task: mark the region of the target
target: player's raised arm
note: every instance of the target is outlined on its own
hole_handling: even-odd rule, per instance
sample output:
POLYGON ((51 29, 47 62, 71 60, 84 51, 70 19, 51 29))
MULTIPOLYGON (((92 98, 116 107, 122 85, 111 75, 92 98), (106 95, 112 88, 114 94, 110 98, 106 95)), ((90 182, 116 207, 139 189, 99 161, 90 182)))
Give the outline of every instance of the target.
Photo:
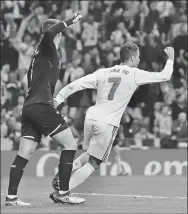
POLYGON ((74 81, 66 86, 60 90, 55 99, 54 99, 57 104, 55 105, 60 105, 64 100, 72 94, 78 91, 80 91, 88 88, 89 89, 96 89, 97 87, 98 77, 97 73, 99 72, 95 72, 95 73, 88 75, 74 81))
POLYGON ((170 47, 168 47, 165 49, 164 50, 168 57, 168 59, 163 70, 160 72, 148 72, 143 70, 137 69, 135 72, 135 80, 137 84, 137 85, 141 85, 151 83, 155 83, 160 82, 169 81, 171 77, 173 72, 174 54, 174 48, 170 47))
POLYGON ((43 38, 42 39, 41 43, 45 45, 49 45, 52 44, 54 38, 57 34, 61 33, 64 29, 70 25, 75 23, 82 19, 82 14, 78 13, 75 13, 73 17, 70 19, 64 21, 60 21, 55 19, 48 19, 44 22, 42 27, 42 31, 44 34, 43 38))

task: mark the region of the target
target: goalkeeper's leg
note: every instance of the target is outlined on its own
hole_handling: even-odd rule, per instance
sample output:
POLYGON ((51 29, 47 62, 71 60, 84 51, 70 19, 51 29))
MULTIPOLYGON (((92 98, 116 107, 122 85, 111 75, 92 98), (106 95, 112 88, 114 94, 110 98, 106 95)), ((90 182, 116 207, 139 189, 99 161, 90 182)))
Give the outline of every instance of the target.
MULTIPOLYGON (((74 160, 73 165, 72 171, 74 171, 80 168, 87 163, 89 159, 89 155, 88 152, 85 152, 81 154, 78 158, 74 160)), ((59 190, 59 174, 58 171, 52 181, 52 186, 54 190, 59 190)))

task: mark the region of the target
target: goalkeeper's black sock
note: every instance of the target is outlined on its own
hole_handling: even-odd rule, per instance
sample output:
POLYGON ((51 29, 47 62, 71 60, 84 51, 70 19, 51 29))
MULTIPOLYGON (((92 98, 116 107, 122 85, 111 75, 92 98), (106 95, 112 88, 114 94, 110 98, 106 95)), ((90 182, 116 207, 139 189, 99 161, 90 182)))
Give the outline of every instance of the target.
POLYGON ((17 155, 11 167, 10 171, 9 180, 8 195, 17 195, 18 187, 23 174, 24 169, 26 165, 28 162, 28 160, 18 155, 17 155))
POLYGON ((60 186, 60 190, 64 191, 68 191, 69 189, 69 182, 71 175, 73 164, 73 162, 75 154, 76 151, 74 150, 62 150, 60 158, 59 169, 59 174, 60 186))

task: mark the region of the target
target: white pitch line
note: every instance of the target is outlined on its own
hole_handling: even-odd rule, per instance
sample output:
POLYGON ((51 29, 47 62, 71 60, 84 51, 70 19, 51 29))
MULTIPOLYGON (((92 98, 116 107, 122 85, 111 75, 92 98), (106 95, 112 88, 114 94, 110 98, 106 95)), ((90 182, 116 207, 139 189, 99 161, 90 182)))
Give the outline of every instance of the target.
MULTIPOLYGON (((144 198, 159 199, 174 199, 187 200, 187 196, 185 194, 185 197, 179 196, 159 196, 143 195, 139 195, 123 194, 116 194, 100 193, 74 193, 72 194, 78 195, 93 196, 102 196, 106 197, 104 196, 115 197, 127 197, 140 198, 144 198)), ((43 192, 41 193, 37 192, 36 194, 45 195, 50 193, 48 192, 43 192)), ((3 192, 1 192, 2 195, 6 194, 3 192)))
POLYGON ((94 196, 104 196, 119 197, 128 197, 141 198, 145 198, 160 199, 180 199, 184 200, 188 198, 187 197, 183 197, 177 196, 178 197, 168 196, 157 196, 141 195, 134 195, 126 194, 128 195, 122 194, 111 194, 95 193, 72 193, 75 194, 79 195, 94 196))
MULTIPOLYGON (((100 193, 74 193, 72 194, 78 195, 93 196, 102 196, 106 197, 104 196, 115 197, 127 197, 142 198, 160 199, 176 199, 185 200, 188 198, 185 196, 186 197, 182 196, 159 196, 143 195, 139 195, 123 194, 116 194, 100 193)), ((50 194, 48 193, 41 193, 44 194, 50 194)))

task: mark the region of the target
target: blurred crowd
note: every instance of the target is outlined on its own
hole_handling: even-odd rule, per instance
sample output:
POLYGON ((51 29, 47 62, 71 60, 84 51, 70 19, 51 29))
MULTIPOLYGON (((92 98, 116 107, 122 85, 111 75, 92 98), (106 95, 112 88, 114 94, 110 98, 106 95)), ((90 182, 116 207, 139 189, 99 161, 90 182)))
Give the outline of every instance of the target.
MULTIPOLYGON (((119 52, 121 47, 126 43, 130 42, 135 43, 139 46, 141 54, 141 59, 139 68, 154 72, 158 72, 163 69, 166 59, 163 49, 168 46, 173 46, 175 49, 175 57, 174 72, 171 81, 159 84, 146 85, 139 88, 134 95, 122 119, 119 134, 122 140, 122 145, 129 147, 133 145, 141 148, 145 145, 149 145, 162 148, 178 148, 178 142, 187 142, 187 62, 188 57, 187 46, 187 1, 181 1, 80 1, 57 1, 53 0, 39 1, 16 0, 14 1, 1 1, 1 61, 0 65, 1 69, 1 150, 7 150, 18 149, 21 126, 21 114, 22 108, 27 91, 27 72, 34 52, 41 36, 41 24, 48 18, 55 18, 61 20, 69 19, 75 11, 83 13, 84 17, 82 21, 73 26, 71 26, 64 31, 59 50, 61 58, 61 69, 59 85, 62 87, 75 80, 85 75, 92 73, 102 67, 109 67, 119 63, 119 52), (151 143, 156 142, 156 138, 158 143, 151 143)), ((94 104, 96 92, 91 90, 85 90, 72 95, 61 108, 61 112, 66 118, 80 147, 83 139, 83 128, 85 113, 88 107, 94 104)), ((45 149, 56 149, 60 146, 52 142, 50 138, 44 138, 39 147, 45 149)))

